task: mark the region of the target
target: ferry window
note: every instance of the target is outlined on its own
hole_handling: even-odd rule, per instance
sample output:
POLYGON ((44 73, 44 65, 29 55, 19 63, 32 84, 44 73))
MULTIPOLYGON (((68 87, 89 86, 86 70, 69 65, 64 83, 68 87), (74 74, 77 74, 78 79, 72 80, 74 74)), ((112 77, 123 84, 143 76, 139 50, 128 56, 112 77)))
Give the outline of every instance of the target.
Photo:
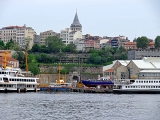
POLYGON ((126 88, 128 87, 126 86, 125 86, 126 88))
POLYGON ((153 83, 153 81, 150 82, 153 83))
POLYGON ((130 86, 127 87, 130 88, 130 86))
POLYGON ((19 79, 16 80, 19 81, 19 79))
POLYGON ((4 74, 4 72, 1 73, 4 74))
POLYGON ((26 82, 26 79, 24 79, 24 82, 26 82))
POLYGON ((135 82, 138 83, 138 81, 135 82))
POLYGON ((135 88, 135 86, 132 87, 135 88))
POLYGON ((160 84, 160 81, 159 82, 160 84))
POLYGON ((140 82, 143 83, 143 81, 140 82))
POLYGON ((0 87, 3 87, 2 83, 1 85, 0 83, 0 87))
POLYGON ((155 82, 158 83, 158 81, 155 82))
POLYGON ((154 82, 155 84, 155 81, 154 82))
POLYGON ((148 83, 148 81, 145 82, 148 83))
POLYGON ((32 86, 35 87, 35 85, 32 86))
POLYGON ((150 81, 149 82, 150 84, 150 81))
POLYGON ((139 82, 140 84, 140 81, 139 82))

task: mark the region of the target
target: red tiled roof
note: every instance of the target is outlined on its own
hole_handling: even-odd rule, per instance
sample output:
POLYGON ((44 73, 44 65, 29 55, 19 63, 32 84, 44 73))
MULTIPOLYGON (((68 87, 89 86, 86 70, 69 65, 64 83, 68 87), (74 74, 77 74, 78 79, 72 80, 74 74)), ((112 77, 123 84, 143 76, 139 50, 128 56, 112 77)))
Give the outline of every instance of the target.
POLYGON ((20 26, 8 26, 4 28, 8 29, 19 28, 24 28, 20 26))
POLYGON ((155 43, 154 42, 150 42, 149 45, 154 45, 155 43))
POLYGON ((111 68, 105 71, 106 72, 114 72, 114 68, 111 68))
POLYGON ((127 42, 123 44, 127 45, 136 45, 136 43, 134 42, 127 42))
MULTIPOLYGON (((17 62, 19 61, 15 59, 10 57, 7 57, 7 61, 13 61, 17 62)), ((4 59, 4 57, 0 57, 0 61, 3 61, 4 59)))

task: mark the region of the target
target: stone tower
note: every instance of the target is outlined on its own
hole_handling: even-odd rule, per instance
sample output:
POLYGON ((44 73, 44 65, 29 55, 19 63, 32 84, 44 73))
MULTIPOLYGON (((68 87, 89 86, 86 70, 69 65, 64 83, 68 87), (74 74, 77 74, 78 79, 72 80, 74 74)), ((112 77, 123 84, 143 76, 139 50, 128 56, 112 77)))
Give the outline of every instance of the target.
POLYGON ((77 13, 77 10, 73 21, 73 22, 70 27, 71 30, 74 31, 82 31, 82 26, 79 21, 77 13))

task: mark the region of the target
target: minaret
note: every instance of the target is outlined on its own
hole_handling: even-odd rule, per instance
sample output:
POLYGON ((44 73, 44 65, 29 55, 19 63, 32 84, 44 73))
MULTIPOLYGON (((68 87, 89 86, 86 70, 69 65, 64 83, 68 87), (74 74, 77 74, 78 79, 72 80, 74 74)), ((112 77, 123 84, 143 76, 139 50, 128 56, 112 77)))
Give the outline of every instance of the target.
POLYGON ((79 21, 77 13, 77 10, 73 21, 73 22, 70 27, 71 30, 74 31, 82 31, 82 26, 79 21))

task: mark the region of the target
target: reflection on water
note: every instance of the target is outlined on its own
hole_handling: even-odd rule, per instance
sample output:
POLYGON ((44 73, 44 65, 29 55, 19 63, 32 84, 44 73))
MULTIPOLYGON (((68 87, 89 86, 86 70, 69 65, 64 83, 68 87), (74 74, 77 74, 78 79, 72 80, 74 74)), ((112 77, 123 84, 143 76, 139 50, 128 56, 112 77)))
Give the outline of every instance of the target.
POLYGON ((37 93, 6 93, 8 94, 0 93, 0 119, 3 120, 160 120, 160 95, 142 94, 129 94, 131 95, 125 94, 120 95, 114 94, 100 94, 68 93, 37 93))

